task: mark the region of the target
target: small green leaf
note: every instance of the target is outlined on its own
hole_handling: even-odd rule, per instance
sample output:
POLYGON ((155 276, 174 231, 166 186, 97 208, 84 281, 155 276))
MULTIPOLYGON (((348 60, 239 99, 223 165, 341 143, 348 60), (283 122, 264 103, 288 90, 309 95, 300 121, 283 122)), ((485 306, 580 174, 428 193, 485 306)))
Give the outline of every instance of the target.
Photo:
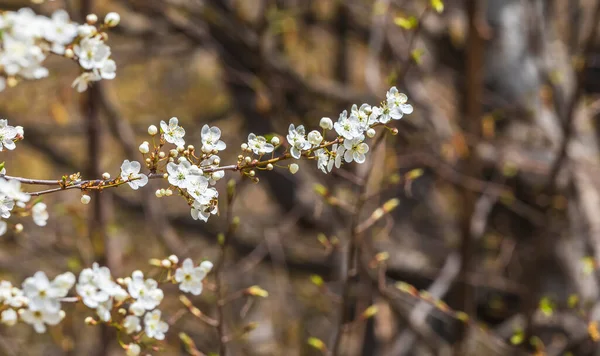
POLYGON ((422 62, 422 58, 424 54, 424 50, 420 48, 416 48, 411 51, 411 57, 416 64, 420 65, 422 62))
POLYGON ((399 16, 394 19, 394 23, 398 26, 404 29, 409 30, 416 28, 418 24, 418 19, 413 16, 411 16, 407 18, 399 16))
POLYGON ((308 344, 316 349, 321 350, 319 351, 324 351, 326 350, 326 346, 324 342, 321 340, 315 337, 309 337, 307 341, 308 344))
POLYGON ((539 304, 539 308, 545 316, 549 317, 553 314, 554 308, 554 306, 552 302, 548 297, 545 297, 540 300, 539 304))
POLYGON ((438 13, 442 13, 444 9, 444 4, 442 0, 430 0, 431 7, 438 13))
POLYGON ((324 284, 324 281, 322 277, 318 275, 311 275, 310 278, 311 282, 317 286, 320 287, 324 284))
POLYGON ((524 335, 523 331, 519 330, 517 331, 516 331, 514 335, 511 336, 510 340, 511 344, 516 345, 520 345, 524 340, 524 335))

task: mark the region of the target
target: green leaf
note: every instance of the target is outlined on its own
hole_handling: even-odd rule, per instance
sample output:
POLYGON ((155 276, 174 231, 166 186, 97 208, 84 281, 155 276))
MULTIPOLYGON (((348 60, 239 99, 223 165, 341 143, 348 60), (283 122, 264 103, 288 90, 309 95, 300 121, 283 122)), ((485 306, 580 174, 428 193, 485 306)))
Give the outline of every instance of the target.
POLYGON ((548 317, 550 317, 553 313, 554 306, 552 302, 548 297, 545 297, 540 300, 539 304, 539 308, 542 312, 542 313, 548 317))
POLYGON ((430 0, 431 7, 438 13, 442 13, 444 9, 444 5, 443 0, 430 0))
POLYGON ((399 16, 394 19, 394 23, 398 26, 404 29, 409 30, 416 28, 418 24, 418 19, 413 16, 411 16, 407 18, 399 16))
POLYGON ((411 57, 416 64, 420 65, 422 62, 422 58, 424 54, 424 50, 420 48, 416 48, 411 51, 411 57))

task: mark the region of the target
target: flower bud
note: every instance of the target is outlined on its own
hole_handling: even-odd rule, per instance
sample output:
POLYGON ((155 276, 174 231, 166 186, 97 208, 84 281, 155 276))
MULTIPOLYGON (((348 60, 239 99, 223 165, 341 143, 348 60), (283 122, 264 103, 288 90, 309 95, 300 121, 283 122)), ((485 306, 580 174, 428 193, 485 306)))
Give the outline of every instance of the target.
POLYGON ((65 51, 64 56, 67 58, 73 58, 74 56, 74 52, 71 48, 67 48, 65 51))
POLYGON ((220 164, 220 160, 217 156, 217 158, 214 158, 213 163, 218 166, 220 164))
POLYGON ((104 23, 104 24, 110 27, 114 27, 118 25, 120 22, 120 16, 118 13, 114 12, 110 12, 105 16, 104 23))
POLYGON ((187 149, 190 151, 194 151, 195 147, 192 145, 188 145, 187 149))
POLYGON ((294 163, 293 163, 289 165, 289 170, 292 174, 296 174, 298 172, 299 168, 298 164, 294 163))
POLYGON ((272 145, 277 146, 280 144, 280 140, 278 136, 273 136, 275 137, 272 137, 270 142, 271 142, 272 145))
POLYGON ((251 157, 247 156, 244 158, 244 160, 247 164, 251 163, 252 160, 251 157))
POLYGON ((88 14, 86 17, 86 22, 91 25, 94 25, 98 20, 98 19, 97 15, 93 14, 88 14))
POLYGON ((246 151, 248 148, 248 144, 246 143, 242 143, 241 145, 241 149, 242 151, 246 151))
POLYGON ((314 146, 316 146, 320 144, 322 142, 323 138, 320 132, 313 130, 307 136, 308 142, 314 146))
POLYGON ((162 191, 161 193, 161 189, 158 189, 157 191, 156 189, 155 196, 159 198, 163 196, 162 191))
POLYGON ((102 175, 102 177, 105 181, 106 180, 110 179, 110 174, 108 172, 104 172, 102 175))
POLYGON ((323 117, 320 121, 319 126, 324 129, 331 130, 333 127, 333 123, 331 119, 327 117, 323 117))
POLYGON ((144 154, 148 153, 150 149, 149 147, 149 143, 146 141, 144 141, 139 147, 139 151, 143 154, 144 154))
POLYGON ((274 167, 270 162, 268 165, 267 163, 266 169, 269 170, 269 171, 274 169, 274 167))
POLYGON ((177 256, 175 255, 171 255, 167 258, 174 264, 178 264, 179 260, 177 256))
POLYGON ((80 200, 82 204, 86 204, 87 205, 91 201, 91 197, 89 195, 85 194, 82 195, 80 200))
POLYGON ((152 136, 156 135, 158 132, 158 130, 156 126, 154 125, 150 125, 148 128, 148 134, 152 136))
POLYGON ((172 149, 169 151, 169 155, 172 157, 176 157, 178 155, 178 151, 176 149, 172 149))
POLYGON ((15 232, 18 233, 22 232, 24 228, 22 224, 21 223, 17 223, 15 226, 15 232))
POLYGON ((256 174, 257 173, 253 170, 250 170, 248 174, 250 177, 254 177, 256 174))
POLYGON ((166 191, 165 189, 165 193, 164 195, 168 197, 168 196, 172 196, 173 192, 171 189, 167 189, 166 191))
POLYGON ((165 152, 161 151, 160 153, 159 151, 159 158, 161 159, 166 157, 166 156, 165 152))
POLYGON ((86 317, 84 321, 86 323, 84 324, 91 325, 96 325, 97 323, 97 322, 93 317, 89 316, 87 317, 86 317))
POLYGON ((366 132, 367 137, 372 138, 376 135, 376 133, 375 129, 371 128, 369 128, 366 132))
POLYGON ((166 268, 170 268, 172 266, 172 262, 171 261, 167 259, 163 259, 161 262, 162 267, 166 268))

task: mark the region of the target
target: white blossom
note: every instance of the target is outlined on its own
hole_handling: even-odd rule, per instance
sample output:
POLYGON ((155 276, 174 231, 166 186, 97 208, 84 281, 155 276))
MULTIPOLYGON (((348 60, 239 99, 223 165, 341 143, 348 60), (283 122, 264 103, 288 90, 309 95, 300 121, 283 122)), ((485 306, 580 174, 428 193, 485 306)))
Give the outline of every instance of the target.
POLYGON ((133 303, 140 309, 151 310, 160 304, 164 296, 163 291, 158 288, 158 283, 153 279, 144 279, 143 272, 138 270, 133 272, 131 280, 128 284, 128 291, 131 297, 137 300, 133 303))
POLYGON ((188 257, 183 263, 181 267, 176 270, 175 275, 175 280, 180 283, 179 288, 181 291, 190 293, 194 295, 200 295, 202 291, 203 286, 202 282, 206 275, 212 268, 212 263, 205 261, 199 266, 194 267, 193 261, 188 257))
POLYGON ((17 131, 15 127, 8 125, 8 121, 5 119, 0 119, 0 152, 5 148, 9 150, 12 150, 16 148, 16 146, 13 140, 17 137, 17 131))
POLYGON ((49 214, 46 209, 47 209, 46 203, 40 202, 33 206, 31 211, 32 213, 32 217, 35 224, 39 226, 46 226, 48 218, 49 218, 49 214))
MULTIPOLYGON (((183 158, 178 165, 172 162, 167 164, 168 180, 170 184, 180 188, 187 188, 190 183, 190 180, 195 179, 194 177, 201 177, 203 171, 196 166, 191 164, 187 159, 183 158)), ((208 182, 206 180, 206 186, 208 186, 208 182)))
POLYGON ((19 314, 22 320, 26 323, 32 325, 37 333, 44 333, 46 330, 46 325, 56 325, 65 317, 65 312, 61 310, 51 310, 38 308, 36 305, 29 305, 28 309, 20 309, 19 314))
POLYGON ((185 130, 180 126, 178 124, 178 120, 176 117, 172 117, 169 121, 168 125, 163 121, 160 122, 160 127, 164 134, 164 137, 166 141, 179 147, 185 145, 185 142, 183 138, 185 134, 185 130))
POLYGON ((109 57, 111 53, 110 47, 105 44, 100 36, 95 36, 91 37, 84 37, 79 43, 73 47, 73 52, 77 55, 80 66, 87 70, 98 69, 102 69, 106 61, 109 57))
POLYGON ((77 31, 77 26, 70 21, 68 13, 64 10, 59 9, 52 14, 50 21, 47 21, 47 25, 43 35, 46 40, 52 43, 52 51, 58 54, 64 54, 65 50, 65 46, 73 42, 73 41, 78 34, 77 31))
POLYGON ((362 142, 364 140, 364 136, 360 136, 362 137, 357 137, 350 140, 344 140, 344 147, 346 150, 344 154, 344 158, 346 162, 351 163, 349 162, 355 161, 358 163, 363 163, 366 158, 365 154, 369 151, 369 147, 366 143, 362 142))
POLYGON ((408 98, 405 94, 399 93, 396 87, 394 85, 386 94, 386 103, 383 109, 383 112, 380 118, 380 122, 385 124, 391 119, 398 120, 402 118, 404 114, 409 114, 413 112, 413 108, 410 104, 406 104, 408 98))
POLYGON ((261 155, 273 152, 274 148, 273 144, 267 142, 265 137, 256 135, 253 133, 248 134, 248 147, 257 155, 261 155))
POLYGON ((226 148, 226 144, 220 139, 221 135, 221 130, 217 127, 209 127, 208 125, 204 125, 201 130, 202 152, 209 153, 215 151, 221 151, 226 148))
POLYGON ((127 334, 130 334, 140 332, 142 328, 140 324, 140 318, 131 314, 124 319, 123 326, 124 327, 127 334))
POLYGON ((197 196, 191 207, 191 215, 194 220, 202 220, 206 222, 210 216, 218 213, 218 207, 216 203, 216 200, 218 196, 218 191, 212 187, 205 190, 205 192, 201 195, 197 196))
POLYGON ((95 72, 83 72, 73 81, 72 86, 74 88, 80 93, 86 91, 90 85, 91 82, 97 81, 101 80, 101 77, 95 72))
POLYGON ((169 328, 167 323, 161 320, 161 310, 154 310, 147 313, 144 318, 145 332, 148 337, 157 339, 158 340, 162 340, 165 338, 165 334, 169 328))
POLYGON ((148 181, 148 177, 144 174, 140 173, 141 168, 141 164, 137 161, 133 161, 125 160, 121 166, 121 178, 125 181, 127 181, 130 187, 135 190, 146 185, 148 181))
POLYGON ((338 134, 346 139, 351 139, 360 135, 361 133, 360 127, 360 123, 357 117, 353 116, 348 117, 347 111, 345 109, 340 115, 338 121, 334 125, 335 130, 338 134))
POLYGON ((31 277, 25 279, 22 286, 24 295, 28 298, 30 308, 32 307, 36 310, 55 312, 60 311, 60 303, 59 298, 65 297, 75 281, 75 277, 72 273, 68 272, 58 277, 52 282, 49 281, 46 275, 43 271, 38 271, 31 277))
POLYGON ((290 149, 290 153, 293 158, 297 159, 301 158, 302 150, 307 150, 311 148, 311 144, 306 140, 305 134, 305 130, 303 125, 298 126, 297 128, 292 124, 290 124, 287 137, 286 137, 288 142, 291 146, 290 149))

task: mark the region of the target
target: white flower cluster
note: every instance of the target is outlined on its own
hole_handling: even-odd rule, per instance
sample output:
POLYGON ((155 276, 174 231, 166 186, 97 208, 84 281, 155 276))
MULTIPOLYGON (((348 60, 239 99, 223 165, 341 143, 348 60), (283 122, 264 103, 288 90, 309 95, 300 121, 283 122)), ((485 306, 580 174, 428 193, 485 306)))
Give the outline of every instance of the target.
POLYGON ((111 52, 109 47, 104 43, 105 36, 102 31, 106 27, 112 27, 117 25, 119 21, 117 13, 108 13, 102 26, 98 28, 89 23, 80 25, 71 21, 67 12, 63 10, 57 10, 49 17, 38 15, 28 8, 23 8, 17 11, 7 11, 0 13, 0 79, 0 91, 4 90, 7 85, 12 86, 16 85, 18 77, 29 80, 40 79, 48 76, 48 69, 43 66, 43 62, 50 53, 69 58, 76 59, 84 72, 74 81, 73 85, 80 92, 86 90, 90 82, 105 79, 111 79, 115 78, 116 64, 110 57, 111 52))
MULTIPOLYGON (((171 185, 187 193, 190 198, 191 214, 194 219, 207 221, 210 216, 218 213, 218 191, 212 186, 224 176, 224 172, 220 170, 214 171, 220 165, 220 159, 217 153, 225 149, 226 145, 221 139, 221 130, 217 127, 203 126, 201 132, 201 149, 198 156, 189 150, 185 150, 185 130, 180 126, 177 117, 172 117, 168 124, 164 121, 160 122, 161 132, 165 141, 177 146, 177 150, 172 150, 166 168, 168 175, 168 180, 171 185)), ((140 152, 147 152, 146 147, 140 146, 140 152)), ((159 191, 156 196, 164 195, 159 191)), ((154 129, 149 129, 149 133, 153 133, 154 129)))
MULTIPOLYGON (((338 136, 337 141, 324 142, 322 134, 316 130, 306 134, 303 125, 296 127, 291 123, 288 131, 287 140, 290 146, 290 156, 298 160, 303 153, 313 154, 317 161, 317 166, 325 173, 330 172, 334 167, 339 168, 343 162, 349 163, 354 162, 361 163, 365 161, 369 147, 364 141, 365 135, 372 138, 375 134, 374 126, 387 124, 391 120, 399 120, 406 114, 412 113, 413 109, 411 105, 406 103, 407 99, 406 95, 398 92, 397 87, 392 87, 387 93, 385 102, 380 106, 371 106, 365 103, 359 107, 353 104, 349 116, 347 111, 343 111, 335 123, 329 118, 321 118, 320 125, 324 135, 326 130, 335 130, 338 136), (340 142, 332 144, 330 142, 340 142)), ((297 172, 297 165, 292 169, 297 172)))
POLYGON ((61 299, 67 296, 68 292, 73 286, 75 282, 75 277, 70 271, 57 276, 53 281, 50 281, 44 272, 39 271, 24 281, 21 289, 12 286, 11 282, 3 281, 0 282, 0 309, 4 309, 0 316, 1 323, 11 326, 17 323, 19 317, 24 322, 33 326, 36 332, 43 333, 46 331, 46 325, 56 325, 64 318, 65 314, 61 307, 61 299))
MULTIPOLYGON (((133 340, 138 340, 141 332, 150 339, 163 340, 170 326, 162 318, 162 312, 157 308, 164 298, 164 293, 159 287, 157 281, 151 278, 145 278, 143 272, 137 270, 129 277, 114 280, 109 269, 94 262, 91 268, 82 269, 76 284, 76 276, 70 272, 63 273, 50 281, 44 272, 37 272, 23 282, 21 290, 7 281, 0 281, 0 322, 8 326, 13 326, 20 320, 33 326, 36 332, 44 333, 49 325, 57 325, 65 316, 61 303, 67 301, 76 302, 80 300, 83 304, 96 311, 99 321, 115 326, 129 335, 135 334, 133 340), (79 298, 66 298, 73 285, 79 298)), ((173 255, 167 259, 160 261, 156 264, 170 270, 166 282, 178 283, 181 291, 200 296, 203 289, 203 281, 214 265, 208 261, 204 261, 197 267, 189 257, 180 266, 178 257, 173 255)), ((138 355, 141 350, 140 344, 134 342, 124 346, 128 355, 138 355)), ((85 323, 94 325, 99 322, 88 316, 85 323)))

